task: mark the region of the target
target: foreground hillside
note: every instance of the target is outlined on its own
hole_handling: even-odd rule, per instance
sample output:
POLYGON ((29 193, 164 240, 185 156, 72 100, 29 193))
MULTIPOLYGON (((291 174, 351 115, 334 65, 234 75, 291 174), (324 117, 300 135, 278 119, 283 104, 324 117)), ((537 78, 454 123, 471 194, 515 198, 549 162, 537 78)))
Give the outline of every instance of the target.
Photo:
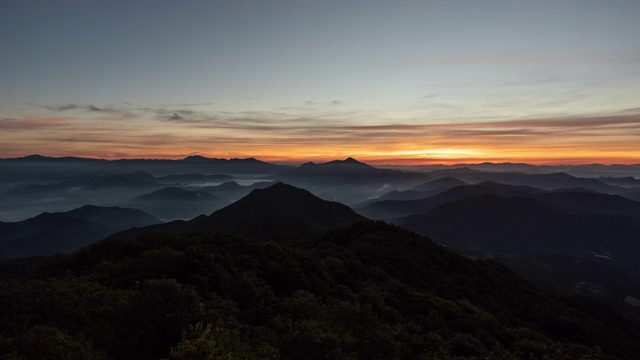
POLYGON ((554 297, 542 292, 496 263, 470 260, 454 254, 423 237, 383 223, 364 221, 314 238, 283 242, 242 238, 218 233, 194 233, 186 235, 146 234, 132 240, 104 240, 71 256, 52 258, 38 274, 25 279, 0 282, 0 357, 11 359, 158 359, 237 359, 256 358, 285 359, 420 359, 477 358, 506 359, 570 359, 635 358, 640 351, 638 329, 614 312, 586 300, 554 297))

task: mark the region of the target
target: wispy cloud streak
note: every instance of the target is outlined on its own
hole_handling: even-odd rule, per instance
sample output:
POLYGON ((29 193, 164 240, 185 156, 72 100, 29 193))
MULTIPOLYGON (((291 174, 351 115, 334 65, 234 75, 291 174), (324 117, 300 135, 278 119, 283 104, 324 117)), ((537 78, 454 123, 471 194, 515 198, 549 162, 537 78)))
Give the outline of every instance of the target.
POLYGON ((435 162, 463 158, 482 161, 497 161, 506 160, 533 161, 537 159, 561 158, 571 153, 573 162, 576 156, 587 161, 617 158, 627 162, 640 162, 640 114, 627 112, 604 116, 543 118, 537 119, 525 118, 500 121, 493 119, 483 119, 445 123, 418 119, 388 122, 364 119, 361 113, 332 111, 309 113, 297 110, 267 111, 244 111, 240 112, 193 109, 186 107, 127 107, 63 104, 50 107, 53 113, 80 110, 74 117, 41 117, 27 116, 0 119, 0 129, 7 130, 0 133, 0 153, 21 155, 33 153, 35 149, 65 149, 68 153, 56 155, 109 154, 129 154, 133 157, 143 154, 174 154, 199 153, 204 155, 233 157, 254 156, 269 159, 307 159, 316 160, 347 156, 357 156, 364 159, 395 159, 399 158, 430 159, 435 162), (104 116, 108 118, 131 120, 114 123, 94 120, 104 116))

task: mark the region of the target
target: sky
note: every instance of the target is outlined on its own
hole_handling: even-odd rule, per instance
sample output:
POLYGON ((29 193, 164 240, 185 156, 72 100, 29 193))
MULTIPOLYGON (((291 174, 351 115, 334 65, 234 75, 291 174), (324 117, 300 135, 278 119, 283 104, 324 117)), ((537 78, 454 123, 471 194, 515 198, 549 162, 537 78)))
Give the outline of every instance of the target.
POLYGON ((380 1, 376 0, 152 1, 58 1, 0 0, 0 159, 32 154, 105 158, 180 158, 194 154, 217 158, 252 157, 274 162, 326 161, 350 156, 375 164, 422 164, 476 162, 525 162, 537 164, 640 163, 640 1, 630 0, 380 1))

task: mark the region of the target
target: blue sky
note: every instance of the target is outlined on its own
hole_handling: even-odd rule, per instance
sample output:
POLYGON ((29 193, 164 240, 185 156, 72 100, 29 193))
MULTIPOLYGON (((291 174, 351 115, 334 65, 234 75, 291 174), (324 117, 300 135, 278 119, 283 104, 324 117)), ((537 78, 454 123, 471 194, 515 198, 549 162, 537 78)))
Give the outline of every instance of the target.
MULTIPOLYGON (((499 160, 500 154, 518 153, 521 158, 544 144, 545 134, 556 129, 556 136, 567 130, 562 121, 608 116, 616 118, 617 133, 608 121, 606 128, 579 128, 587 136, 566 138, 574 150, 592 144, 591 153, 601 149, 610 160, 624 152, 640 162, 640 153, 632 147, 639 135, 640 91, 640 1, 307 1, 5 1, 0 2, 0 129, 3 133, 0 158, 43 151, 60 156, 73 137, 77 141, 65 151, 88 156, 180 156, 192 153, 219 156, 263 155, 272 158, 326 158, 354 153, 369 158, 401 157, 434 158, 449 153, 454 158, 474 157, 499 160), (433 127, 450 125, 455 129, 504 130, 503 120, 509 132, 529 133, 530 148, 515 149, 512 137, 476 134, 463 144, 453 136, 448 143, 442 127, 436 140, 433 127), (557 120, 559 126, 514 126, 514 121, 557 120), (400 134, 388 132, 390 126, 414 129, 400 134), (493 152, 487 152, 488 144, 495 144, 493 152), (599 132, 607 136, 594 139, 599 132)), ((547 152, 566 151, 550 145, 547 152)))

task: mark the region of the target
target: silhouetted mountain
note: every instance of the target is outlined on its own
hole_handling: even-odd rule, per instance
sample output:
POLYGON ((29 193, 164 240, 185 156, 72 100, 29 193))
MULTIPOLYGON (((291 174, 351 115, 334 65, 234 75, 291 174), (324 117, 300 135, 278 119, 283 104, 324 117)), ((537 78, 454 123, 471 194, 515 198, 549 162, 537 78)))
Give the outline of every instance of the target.
POLYGON ((373 203, 392 200, 414 200, 429 197, 431 193, 420 191, 413 190, 409 190, 401 191, 393 190, 388 192, 381 196, 374 198, 368 200, 358 204, 354 204, 352 208, 360 208, 365 207, 373 203))
POLYGON ((162 185, 144 177, 140 178, 130 175, 103 175, 83 174, 68 180, 46 184, 32 184, 22 185, 0 194, 0 212, 4 219, 10 219, 20 221, 44 212, 67 211, 85 204, 91 204, 101 206, 113 206, 118 205, 132 197, 157 189, 162 185))
POLYGON ((275 184, 275 182, 267 181, 263 181, 244 186, 232 181, 218 185, 201 187, 201 191, 205 191, 215 196, 220 199, 224 206, 228 205, 247 195, 253 190, 266 188, 275 184))
POLYGON ((348 158, 344 160, 338 160, 316 164, 311 162, 306 163, 291 171, 283 174, 278 175, 278 178, 296 183, 307 184, 317 184, 325 186, 330 186, 337 183, 345 185, 356 184, 366 185, 373 184, 377 185, 386 183, 395 184, 402 184, 419 182, 429 178, 423 174, 386 169, 379 169, 356 160, 352 158, 348 158))
POLYGON ((601 177, 597 179, 610 185, 625 187, 630 188, 640 188, 640 180, 633 177, 624 177, 620 178, 608 177, 601 177))
POLYGON ((373 198, 361 203, 353 205, 354 208, 362 208, 374 203, 390 200, 414 200, 423 199, 445 191, 457 186, 468 184, 451 177, 445 177, 428 182, 403 191, 393 190, 383 195, 376 198, 373 198))
POLYGON ((246 192, 243 196, 256 189, 263 189, 272 186, 277 182, 269 181, 261 181, 253 183, 249 185, 241 185, 234 181, 229 181, 218 185, 202 187, 203 190, 213 194, 220 195, 227 193, 246 192))
POLYGON ((273 235, 284 233, 303 234, 307 235, 322 232, 335 227, 343 227, 364 219, 348 207, 339 203, 325 201, 304 190, 285 184, 279 183, 264 189, 253 190, 249 195, 234 203, 199 221, 199 224, 225 231, 252 237, 269 237, 273 235))
POLYGON ((138 227, 159 222, 157 218, 136 209, 116 207, 102 207, 87 205, 62 214, 68 215, 67 216, 93 222, 106 224, 113 227, 126 229, 127 228, 138 227))
POLYGON ((337 160, 318 164, 310 162, 288 172, 271 177, 307 189, 323 199, 341 202, 347 204, 356 204, 398 188, 408 188, 424 182, 431 178, 427 175, 419 173, 377 168, 358 161, 352 158, 344 160, 337 160))
POLYGON ((546 193, 547 191, 537 188, 529 186, 523 185, 511 185, 503 184, 491 181, 486 181, 476 184, 475 186, 492 189, 497 194, 501 194, 505 196, 520 196, 533 195, 537 194, 546 193))
POLYGON ((287 171, 289 167, 272 164, 252 158, 241 159, 237 158, 227 159, 213 158, 209 158, 201 156, 190 156, 180 160, 169 160, 125 159, 112 161, 115 166, 119 168, 142 168, 157 175, 163 174, 194 173, 198 173, 207 175, 212 174, 228 174, 226 175, 241 174, 268 175, 287 171), (175 169, 181 169, 177 173, 175 169))
POLYGON ((86 173, 113 175, 141 171, 145 171, 156 176, 172 174, 190 174, 194 173, 206 175, 214 174, 239 175, 254 175, 265 176, 288 171, 291 167, 272 164, 260 161, 253 158, 243 159, 226 159, 208 158, 200 156, 193 156, 180 160, 142 159, 132 159, 112 160, 81 158, 68 157, 54 158, 34 155, 21 158, 5 159, 0 159, 0 173, 3 173, 6 180, 25 182, 48 181, 56 181, 86 173))
POLYGON ((522 185, 547 190, 582 188, 603 193, 616 194, 621 194, 631 191, 627 188, 610 185, 603 182, 597 179, 576 177, 563 172, 558 173, 538 174, 512 173, 505 173, 485 172, 464 168, 462 169, 449 169, 433 171, 430 174, 437 177, 444 176, 454 176, 459 179, 469 183, 474 184, 489 181, 502 184, 518 186, 522 185))
POLYGON ((198 191, 191 191, 176 187, 169 187, 149 193, 138 196, 122 204, 124 206, 143 210, 148 213, 165 220, 174 219, 190 219, 202 214, 208 214, 218 209, 222 206, 218 198, 206 192, 198 191))
POLYGON ((413 190, 427 192, 439 191, 440 192, 457 186, 464 185, 468 185, 467 183, 450 176, 446 176, 448 177, 439 178, 411 188, 413 190))
POLYGON ((64 163, 90 162, 95 163, 107 162, 109 160, 100 159, 86 158, 66 156, 67 157, 51 157, 35 154, 29 155, 23 157, 13 158, 0 159, 0 161, 13 163, 22 162, 41 163, 41 162, 64 163))
POLYGON ((335 227, 343 227, 365 219, 343 204, 323 200, 315 196, 306 190, 280 183, 278 183, 267 188, 254 190, 248 195, 234 203, 207 216, 201 216, 189 221, 175 221, 170 223, 152 226, 116 235, 120 237, 130 237, 149 232, 185 233, 195 231, 220 231, 258 238, 266 238, 278 235, 303 235, 318 234, 335 227))
POLYGON ((640 192, 633 192, 629 193, 626 193, 622 195, 624 197, 631 200, 635 201, 640 202, 640 192))
POLYGON ((109 235, 132 227, 143 226, 159 223, 158 219, 139 210, 114 207, 107 208, 92 206, 85 206, 65 213, 44 213, 33 218, 19 222, 7 223, 0 223, 0 258, 4 259, 71 252, 86 246, 109 235))
POLYGON ((533 197, 542 202, 554 205, 560 208, 577 212, 584 213, 617 214, 630 216, 640 220, 640 202, 634 201, 618 195, 601 194, 597 193, 580 191, 563 191, 561 192, 551 192, 543 194, 538 194, 533 197))
POLYGON ((610 256, 614 261, 640 269, 640 261, 637 256, 640 252, 640 243, 637 238, 640 233, 640 222, 626 216, 584 213, 566 210, 528 198, 502 197, 490 194, 486 194, 451 202, 435 207, 423 214, 410 216, 397 221, 403 227, 429 236, 437 242, 448 246, 480 250, 493 254, 516 255, 535 255, 556 253, 587 257, 599 254, 610 256))
POLYGON ((526 196, 545 191, 529 187, 504 185, 491 182, 485 182, 477 185, 464 185, 455 187, 430 197, 413 200, 392 200, 375 202, 362 208, 356 208, 357 212, 371 219, 380 219, 391 220, 395 218, 403 217, 416 214, 424 213, 433 208, 442 204, 460 200, 468 197, 486 194, 499 194, 502 196, 526 196))
POLYGON ((410 168, 419 171, 431 172, 441 170, 446 170, 460 168, 465 168, 478 171, 486 172, 539 174, 565 172, 574 176, 581 177, 595 178, 602 177, 640 177, 640 164, 621 165, 617 164, 608 165, 596 164, 568 165, 536 165, 512 163, 489 163, 485 162, 480 164, 430 165, 407 166, 403 168, 410 168))
POLYGON ((160 190, 154 191, 154 192, 136 197, 134 200, 145 201, 180 201, 184 200, 209 199, 214 199, 214 196, 210 194, 205 192, 201 192, 191 191, 176 187, 167 187, 160 190))
POLYGON ((194 184, 219 183, 231 181, 233 180, 233 176, 217 174, 212 175, 194 174, 173 174, 171 175, 167 175, 156 178, 156 181, 165 184, 172 184, 179 183, 194 184))
MULTIPOLYGON (((53 354, 62 340, 89 358, 141 359, 197 359, 219 354, 242 358, 322 359, 329 358, 376 359, 634 359, 640 351, 639 329, 615 312, 595 302, 574 297, 555 297, 534 287, 499 264, 488 261, 474 261, 455 254, 418 235, 386 224, 364 221, 299 243, 259 241, 218 233, 196 233, 188 235, 148 234, 133 240, 104 240, 71 256, 54 258, 30 279, 0 282, 0 326, 3 340, 0 355, 22 356, 45 348, 53 354)), ((266 206, 261 201, 273 201, 275 195, 293 196, 291 205, 309 204, 334 207, 286 185, 278 185, 256 192, 244 205, 266 206)), ((244 217, 248 213, 240 203, 228 212, 244 217)), ((282 211, 289 212, 285 205, 271 204, 282 211)))
POLYGON ((543 288, 558 293, 569 293, 596 298, 617 309, 627 317, 636 320, 640 320, 640 302, 633 301, 640 298, 640 273, 631 269, 623 267, 604 257, 594 257, 588 258, 557 254, 543 256, 498 258, 495 259, 526 279, 543 288))
POLYGON ((492 194, 504 197, 528 197, 550 204, 563 209, 583 213, 616 214, 629 216, 637 218, 640 216, 640 203, 618 195, 601 194, 587 189, 580 189, 546 191, 528 186, 515 186, 486 181, 475 185, 461 186, 453 188, 431 197, 405 201, 384 201, 381 197, 380 201, 374 201, 363 207, 357 208, 358 212, 370 218, 390 220, 394 218, 407 216, 426 212, 436 206, 446 203, 460 200, 467 197, 485 194, 492 194))
POLYGON ((138 179, 122 175, 106 176, 88 174, 76 176, 74 179, 51 184, 42 185, 36 184, 29 185, 3 194, 1 194, 11 196, 15 194, 35 194, 52 193, 70 191, 100 191, 113 188, 128 188, 132 189, 145 188, 151 188, 160 186, 160 184, 150 180, 142 179, 138 179))
POLYGON ((451 177, 458 179, 463 178, 468 178, 472 177, 476 175, 480 175, 485 173, 484 171, 476 170, 470 168, 465 166, 466 167, 458 167, 448 168, 430 171, 429 174, 436 179, 440 178, 451 177))
POLYGON ((233 181, 229 181, 227 182, 221 183, 223 184, 212 186, 202 188, 207 190, 205 191, 214 191, 231 192, 246 188, 245 186, 240 186, 237 182, 233 181))

